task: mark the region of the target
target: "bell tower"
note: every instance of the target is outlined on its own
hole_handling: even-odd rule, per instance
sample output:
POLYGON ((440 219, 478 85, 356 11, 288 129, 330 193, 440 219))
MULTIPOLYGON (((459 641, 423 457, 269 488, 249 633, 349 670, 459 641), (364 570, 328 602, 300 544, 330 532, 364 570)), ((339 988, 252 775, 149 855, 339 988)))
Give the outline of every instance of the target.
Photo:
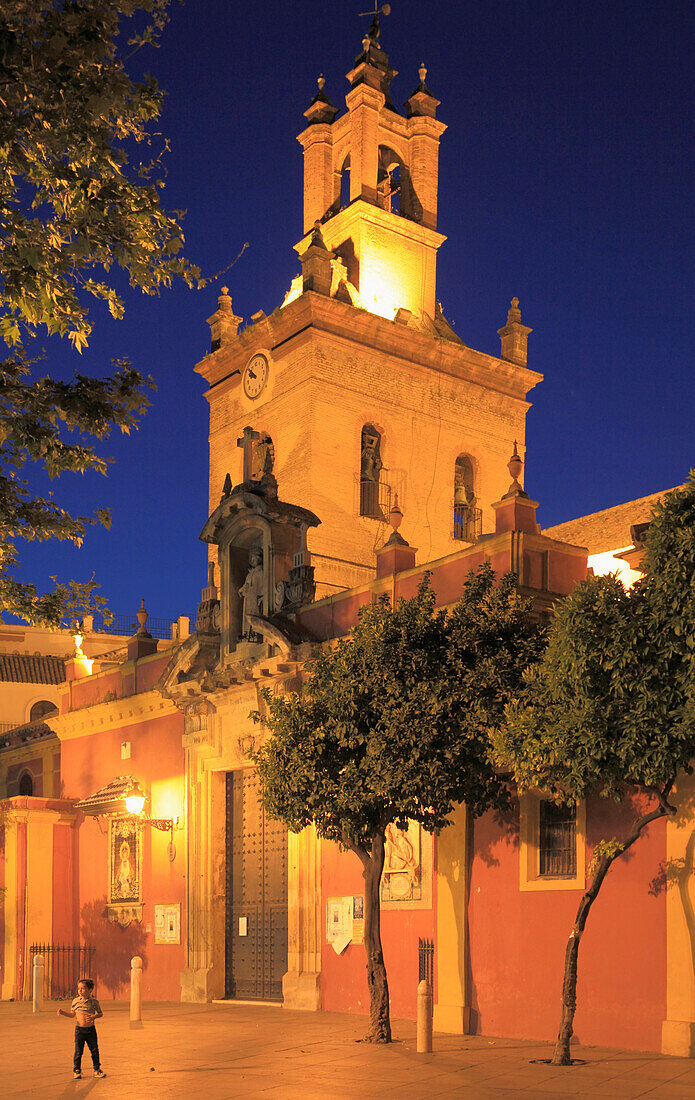
POLYGON ((210 410, 210 514, 234 485, 273 477, 281 500, 306 509, 322 522, 308 530, 305 564, 314 568, 317 599, 372 580, 376 571, 376 553, 389 538, 388 516, 396 497, 405 516, 404 530, 421 563, 455 553, 495 527, 493 505, 507 489, 507 459, 514 439, 523 457, 528 392, 542 377, 527 368, 527 337, 532 330, 523 323, 516 298, 500 332, 500 354, 471 350, 449 324, 437 299, 436 257, 445 238, 438 230, 439 142, 446 126, 436 118, 439 102, 428 86, 428 71, 421 64, 417 86, 400 110, 391 92, 396 74, 382 43, 377 14, 349 73, 344 112, 332 104, 323 75, 305 114, 307 124, 298 138, 304 152, 303 235, 296 248, 301 266, 283 302, 268 315, 259 309, 244 326, 225 287, 210 321, 212 350, 195 368, 207 379, 210 410), (238 439, 254 440, 242 459, 238 439))
MULTIPOLYGON (((325 80, 319 77, 319 91, 305 112, 308 124, 298 139, 304 150, 304 233, 310 235, 317 221, 321 223, 324 242, 344 264, 363 308, 393 321, 400 307, 416 315, 435 316, 436 253, 446 238, 437 232, 437 208, 439 140, 447 126, 435 118, 439 103, 424 83, 428 71, 421 65, 419 72, 420 81, 405 105, 405 117, 393 106, 389 86, 396 75, 380 42, 380 26, 377 14, 347 77, 350 87, 346 97, 347 112, 340 117, 324 91, 325 80)), ((296 246, 300 254, 306 247, 306 237, 296 246)))

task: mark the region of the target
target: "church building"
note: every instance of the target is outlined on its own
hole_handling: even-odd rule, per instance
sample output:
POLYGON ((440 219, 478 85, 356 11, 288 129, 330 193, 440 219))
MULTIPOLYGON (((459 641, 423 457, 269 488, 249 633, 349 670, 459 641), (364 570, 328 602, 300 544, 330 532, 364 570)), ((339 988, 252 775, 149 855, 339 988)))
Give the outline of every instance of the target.
MULTIPOLYGON (((209 546, 208 573, 194 630, 164 643, 150 636, 143 606, 136 635, 102 659, 67 659, 56 714, 43 717, 60 744, 60 776, 46 797, 10 797, 3 802, 2 999, 28 996, 32 950, 41 945, 89 946, 101 998, 127 996, 130 957, 142 956, 144 1000, 280 1002, 290 1009, 367 1012, 361 866, 356 857, 317 837, 313 827, 295 835, 263 812, 250 754, 264 733, 249 715, 265 706, 261 690, 300 693, 317 646, 348 633, 360 608, 384 593, 393 601, 414 595, 427 569, 440 607, 455 604, 469 571, 488 561, 498 574, 515 570, 521 589, 545 614, 587 574, 588 547, 578 531, 540 530, 535 502, 521 486, 529 392, 543 379, 527 365, 528 328, 514 296, 499 331, 499 356, 473 350, 454 332, 437 297, 437 252, 443 242, 437 207, 439 143, 446 129, 424 68, 402 111, 391 99, 392 68, 376 16, 347 75, 345 111, 333 106, 321 76, 298 139, 304 155, 304 215, 296 278, 272 314, 256 313, 245 327, 224 287, 210 321, 211 351, 195 368, 206 381, 210 414, 209 500, 200 538, 209 546)), ((434 1028, 444 1032, 552 1038, 557 1025, 564 944, 585 883, 587 854, 596 840, 621 828, 626 808, 581 803, 555 830, 547 828, 548 804, 541 792, 522 796, 509 821, 458 809, 451 826, 434 837, 414 824, 390 834, 381 886, 382 934, 394 1017, 415 1015, 420 940, 434 942, 434 1028)), ((616 868, 586 932, 576 1033, 581 1041, 690 1055, 695 1021, 692 927, 677 892, 649 888, 664 860, 682 858, 689 840, 688 821, 654 826, 624 867, 616 868)), ((627 511, 611 545, 590 547, 622 552, 632 545, 627 511)))

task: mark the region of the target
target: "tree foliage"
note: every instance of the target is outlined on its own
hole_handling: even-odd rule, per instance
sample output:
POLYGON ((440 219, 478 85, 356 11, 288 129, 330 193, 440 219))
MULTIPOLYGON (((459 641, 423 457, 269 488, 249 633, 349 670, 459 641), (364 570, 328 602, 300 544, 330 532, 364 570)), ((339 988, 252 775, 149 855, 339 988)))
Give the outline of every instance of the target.
POLYGON ((418 822, 429 832, 445 827, 456 804, 464 802, 476 814, 504 802, 505 791, 490 761, 488 727, 502 719, 505 703, 512 699, 522 683, 522 671, 538 657, 542 632, 517 590, 512 573, 497 582, 489 564, 468 576, 461 599, 450 612, 435 610, 435 596, 426 577, 415 599, 401 600, 394 610, 385 597, 363 608, 349 636, 324 649, 312 665, 312 675, 301 695, 266 696, 268 712, 263 719, 271 734, 255 756, 266 810, 296 832, 313 822, 320 836, 336 841, 355 853, 362 863, 366 887, 365 936, 371 1014, 369 1039, 389 1042, 388 990, 379 930, 379 884, 383 867, 385 830, 391 822, 404 828, 409 820, 418 822))
POLYGON ((79 352, 91 334, 89 306, 95 299, 106 304, 112 316, 122 317, 124 305, 117 288, 117 269, 126 273, 131 286, 151 295, 180 276, 191 286, 199 283, 199 272, 180 256, 183 241, 178 212, 168 214, 160 204, 166 143, 154 128, 163 98, 155 79, 132 80, 125 63, 145 44, 155 45, 167 18, 168 0, 4 0, 0 8, 0 334, 9 350, 0 370, 0 607, 39 624, 57 626, 64 615, 93 602, 93 582, 57 584, 54 591, 39 596, 35 586, 16 580, 17 539, 68 539, 79 546, 89 523, 110 524, 107 510, 99 509, 91 516, 71 516, 50 498, 33 496, 22 473, 35 462, 53 478, 65 472, 106 471, 106 460, 98 455, 90 441, 105 439, 114 428, 130 432, 149 403, 146 394, 151 382, 121 360, 110 378, 99 379, 77 374, 70 383, 36 375, 41 353, 28 350, 40 334, 65 336, 79 352))
POLYGON ((152 126, 160 114, 162 93, 152 76, 136 82, 127 72, 124 56, 155 40, 167 17, 168 0, 5 0, 0 8, 0 333, 11 347, 41 329, 67 336, 78 350, 86 345, 91 329, 87 306, 91 298, 105 302, 114 318, 123 316, 123 302, 108 274, 117 267, 127 272, 131 285, 150 295, 179 275, 195 286, 199 272, 178 255, 184 243, 177 213, 167 213, 159 203, 164 174, 160 157, 166 146, 152 126), (150 16, 149 24, 123 41, 124 21, 150 16))
POLYGON ((71 515, 49 497, 32 495, 22 474, 27 464, 38 464, 53 478, 64 472, 106 471, 108 463, 85 440, 85 435, 102 441, 115 426, 128 433, 148 403, 143 391, 144 381, 139 373, 122 362, 112 377, 99 381, 79 374, 67 384, 48 377, 31 378, 31 366, 20 351, 0 364, 0 608, 36 624, 55 627, 92 607, 103 607, 103 601, 94 594, 94 581, 60 583, 54 578, 55 590, 39 594, 34 584, 20 581, 14 576, 18 563, 17 540, 66 540, 81 546, 88 525, 99 523, 108 528, 111 520, 107 509, 98 509, 93 516, 71 515))
POLYGON ((616 576, 588 577, 557 609, 544 658, 528 676, 525 699, 509 704, 505 723, 492 735, 497 763, 510 770, 519 789, 542 788, 568 803, 597 794, 618 800, 634 795, 642 809, 630 832, 623 838, 606 838, 595 855, 566 952, 562 1018, 554 1062, 567 1065, 576 999, 577 963, 580 939, 591 907, 613 862, 630 848, 652 821, 675 811, 669 799, 678 773, 690 769, 695 747, 695 472, 684 488, 672 491, 655 507, 647 535, 645 561, 646 575, 627 592, 616 576))

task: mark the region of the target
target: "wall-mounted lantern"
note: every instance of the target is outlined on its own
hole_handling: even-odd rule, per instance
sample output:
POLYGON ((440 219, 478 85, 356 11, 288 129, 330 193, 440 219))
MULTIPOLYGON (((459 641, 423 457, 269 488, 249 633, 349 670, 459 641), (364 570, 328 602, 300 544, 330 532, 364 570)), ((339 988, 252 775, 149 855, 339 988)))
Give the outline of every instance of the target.
POLYGON ((122 776, 116 778, 94 794, 77 803, 77 808, 82 810, 87 816, 112 816, 125 814, 134 818, 139 826, 148 825, 161 831, 170 832, 170 838, 167 850, 168 860, 173 861, 176 854, 173 837, 174 827, 178 825, 179 818, 158 818, 145 815, 144 809, 147 798, 146 792, 138 780, 131 776, 122 776))

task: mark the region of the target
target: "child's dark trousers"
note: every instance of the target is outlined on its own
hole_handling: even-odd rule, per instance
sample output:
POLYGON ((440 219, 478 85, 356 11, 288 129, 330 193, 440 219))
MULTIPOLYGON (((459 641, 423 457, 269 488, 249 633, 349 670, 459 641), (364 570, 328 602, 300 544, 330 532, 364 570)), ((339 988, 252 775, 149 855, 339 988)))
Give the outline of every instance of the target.
POLYGON ((86 1027, 76 1025, 75 1030, 74 1071, 78 1073, 81 1069, 82 1056, 85 1044, 86 1043, 91 1054, 93 1065, 95 1071, 100 1068, 100 1060, 96 1027, 93 1025, 86 1027))

